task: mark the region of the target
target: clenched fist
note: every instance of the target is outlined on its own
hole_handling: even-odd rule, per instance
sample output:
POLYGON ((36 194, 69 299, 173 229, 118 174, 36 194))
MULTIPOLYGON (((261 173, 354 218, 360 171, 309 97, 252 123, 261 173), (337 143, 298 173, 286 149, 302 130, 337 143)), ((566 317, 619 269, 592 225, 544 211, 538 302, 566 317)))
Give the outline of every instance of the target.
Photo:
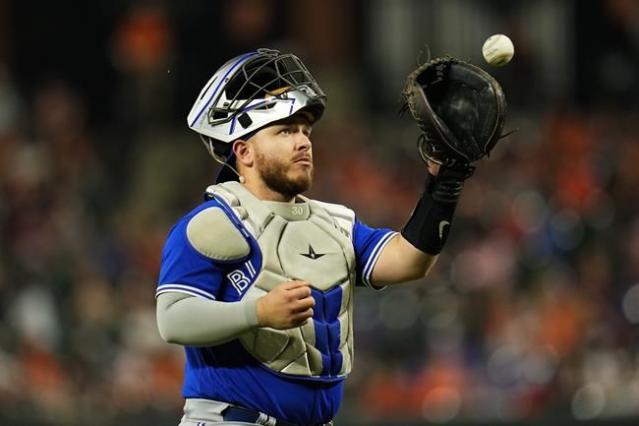
POLYGON ((311 295, 311 290, 308 282, 303 281, 293 280, 278 285, 265 295, 257 300, 257 314, 259 325, 270 327, 277 329, 288 329, 302 325, 305 321, 313 316, 313 309, 315 302, 311 295))

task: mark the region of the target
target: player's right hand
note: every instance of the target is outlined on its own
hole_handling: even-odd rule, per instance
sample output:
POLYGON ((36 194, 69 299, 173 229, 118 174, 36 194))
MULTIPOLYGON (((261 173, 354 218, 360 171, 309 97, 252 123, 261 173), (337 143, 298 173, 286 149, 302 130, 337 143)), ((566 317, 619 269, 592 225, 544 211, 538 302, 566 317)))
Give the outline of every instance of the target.
POLYGON ((303 281, 293 280, 278 285, 265 295, 257 300, 257 314, 259 326, 270 327, 277 329, 287 329, 296 327, 304 324, 307 320, 313 316, 313 308, 316 302, 311 295, 311 290, 308 282, 303 281))

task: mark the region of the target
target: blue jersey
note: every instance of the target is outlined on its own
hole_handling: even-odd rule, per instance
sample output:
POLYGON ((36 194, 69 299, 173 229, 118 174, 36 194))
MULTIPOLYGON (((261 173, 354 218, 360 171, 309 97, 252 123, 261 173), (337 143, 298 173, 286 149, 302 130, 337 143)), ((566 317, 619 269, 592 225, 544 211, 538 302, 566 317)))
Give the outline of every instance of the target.
MULTIPOLYGON (((265 367, 245 350, 236 339, 225 344, 207 347, 185 347, 186 359, 183 393, 184 398, 201 398, 217 400, 257 410, 280 419, 299 424, 312 424, 330 421, 338 411, 343 396, 343 378, 332 376, 320 378, 300 378, 279 374, 265 367)), ((240 230, 242 226, 224 204, 215 199, 203 203, 178 221, 170 231, 163 251, 160 275, 156 294, 171 291, 187 293, 198 297, 225 302, 239 301, 255 279, 261 267, 261 253, 256 241, 250 241, 251 251, 247 257, 233 262, 221 262, 205 257, 193 248, 187 237, 186 228, 191 218, 202 210, 212 207, 220 207, 240 230)), ((369 286, 374 266, 384 247, 394 234, 392 230, 372 228, 355 219, 352 232, 352 241, 356 257, 357 285, 369 286)), ((323 303, 333 303, 337 306, 342 304, 341 298, 329 299, 323 303)))

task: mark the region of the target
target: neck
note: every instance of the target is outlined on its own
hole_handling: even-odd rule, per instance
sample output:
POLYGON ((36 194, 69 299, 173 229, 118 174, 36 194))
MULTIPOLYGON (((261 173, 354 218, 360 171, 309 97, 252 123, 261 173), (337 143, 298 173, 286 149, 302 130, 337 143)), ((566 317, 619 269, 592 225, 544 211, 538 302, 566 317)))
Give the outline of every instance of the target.
POLYGON ((267 201, 271 201, 291 203, 295 202, 295 196, 291 197, 272 190, 260 182, 252 181, 248 181, 243 184, 255 197, 261 200, 267 201))

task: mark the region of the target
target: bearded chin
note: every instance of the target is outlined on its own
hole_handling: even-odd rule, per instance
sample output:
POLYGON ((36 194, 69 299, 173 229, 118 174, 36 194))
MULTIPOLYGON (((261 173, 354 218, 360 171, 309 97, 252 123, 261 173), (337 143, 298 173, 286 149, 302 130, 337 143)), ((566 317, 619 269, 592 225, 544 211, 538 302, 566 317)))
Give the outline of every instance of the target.
POLYGON ((280 194, 287 198, 292 198, 308 190, 311 186, 313 173, 312 168, 309 174, 301 173, 294 177, 289 177, 287 174, 288 168, 284 165, 274 161, 267 161, 262 163, 261 174, 262 180, 271 190, 280 194))

